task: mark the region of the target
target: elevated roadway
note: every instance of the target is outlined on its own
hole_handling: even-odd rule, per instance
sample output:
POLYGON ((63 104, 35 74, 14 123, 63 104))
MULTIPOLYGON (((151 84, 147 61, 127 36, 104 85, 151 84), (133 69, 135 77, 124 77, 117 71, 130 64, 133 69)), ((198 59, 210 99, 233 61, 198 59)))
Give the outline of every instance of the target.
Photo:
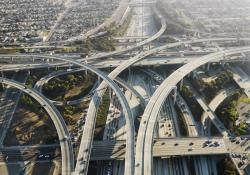
MULTIPOLYGON (((90 108, 89 109, 88 114, 95 115, 92 117, 86 117, 91 119, 90 120, 86 120, 86 124, 84 130, 86 131, 87 135, 83 133, 83 139, 82 139, 83 142, 79 152, 76 167, 76 173, 80 173, 85 174, 87 171, 88 163, 88 159, 91 148, 91 141, 92 141, 91 137, 93 138, 93 129, 95 121, 96 105, 100 102, 100 98, 95 98, 100 96, 97 94, 93 99, 90 104, 90 107, 91 107, 92 104, 92 108, 90 108), (87 163, 83 165, 79 163, 84 160, 83 159, 83 154, 87 162, 87 163), (84 142, 83 140, 87 138, 90 138, 84 142), (84 169, 79 167, 84 166, 84 169), (95 112, 92 111, 94 110, 95 112)), ((128 173, 125 172, 125 174, 133 174, 134 163, 133 158, 134 153, 133 148, 134 138, 133 131, 134 133, 133 125, 133 121, 127 122, 132 117, 128 117, 128 115, 132 116, 131 115, 130 111, 126 110, 124 110, 125 117, 127 116, 126 122, 127 126, 127 138, 128 136, 127 143, 128 141, 127 148, 131 150, 126 151, 128 163, 127 164, 125 160, 125 169, 128 173)), ((166 27, 166 23, 164 23, 160 31, 152 37, 142 42, 137 44, 137 45, 121 51, 117 51, 110 53, 102 54, 98 56, 99 55, 90 58, 92 59, 101 58, 107 56, 114 55, 112 54, 117 54, 131 50, 132 50, 150 42, 156 39, 157 38, 165 31, 166 27)), ((165 21, 163 17, 161 16, 160 15, 161 21, 165 21)), ((47 58, 54 59, 53 57, 48 57, 47 55, 47 58)), ((66 58, 63 60, 67 62, 66 58)), ((83 61, 87 61, 84 58, 83 61)), ((78 65, 82 66, 80 64, 80 63, 78 65)), ((123 70, 126 68, 125 66, 123 70)), ((102 89, 101 87, 99 90, 102 89)), ((129 107, 128 104, 127 107, 129 107)), ((62 60, 64 59, 59 59, 62 60)))
MULTIPOLYGON (((79 66, 94 73, 101 78, 106 81, 107 85, 114 91, 118 98, 121 104, 125 118, 127 127, 127 136, 128 134, 127 143, 127 148, 126 152, 127 154, 125 162, 128 166, 127 169, 128 171, 132 169, 134 164, 133 158, 134 150, 133 152, 134 138, 134 123, 132 114, 130 110, 130 108, 126 99, 124 95, 117 84, 110 79, 110 78, 106 76, 106 74, 95 68, 87 64, 83 64, 80 62, 65 58, 49 56, 43 56, 44 58, 54 60, 58 60, 66 62, 74 65, 79 66)), ((95 125, 95 115, 91 118, 87 117, 86 122, 84 128, 83 137, 79 151, 76 167, 75 173, 83 174, 87 174, 88 162, 90 155, 91 146, 93 138, 95 125), (83 161, 87 162, 85 164, 79 163, 83 161)), ((101 98, 98 91, 102 90, 101 89, 97 89, 90 103, 94 108, 89 108, 88 113, 87 115, 91 114, 95 114, 96 111, 96 106, 100 105, 101 99, 101 98)), ((30 57, 28 56, 26 55, 26 57, 30 57)))
MULTIPOLYGON (((207 41, 206 39, 203 39, 194 41, 181 42, 169 44, 156 48, 153 49, 149 51, 145 52, 142 53, 130 59, 130 60, 123 64, 118 67, 114 72, 118 75, 121 71, 140 60, 147 56, 151 55, 151 54, 159 52, 161 50, 178 46, 182 44, 195 43, 203 42, 207 41)), ((212 39, 212 41, 221 41, 221 39, 212 39)), ((228 40, 237 40, 234 38, 232 39, 225 39, 228 40)), ((210 38, 209 41, 211 41, 210 38)), ((223 40, 226 38, 222 39, 223 40)), ((53 60, 53 57, 52 58, 53 60)))
POLYGON ((230 133, 224 125, 220 120, 213 110, 207 105, 205 101, 199 93, 194 89, 190 83, 188 83, 188 85, 193 94, 194 97, 197 101, 203 110, 205 111, 206 115, 208 115, 209 118, 216 127, 218 129, 219 133, 223 135, 225 137, 231 136, 230 135, 230 133))
POLYGON ((161 25, 161 29, 154 35, 153 36, 133 45, 128 47, 129 48, 122 48, 118 50, 110 52, 102 53, 97 54, 93 56, 87 58, 81 59, 79 60, 82 61, 100 59, 100 58, 109 57, 113 55, 119 55, 119 54, 131 51, 141 47, 153 41, 161 36, 165 31, 167 27, 166 21, 165 19, 155 7, 154 10, 154 11, 158 17, 160 21, 161 25))
MULTIPOLYGON (((80 62, 65 58, 52 56, 42 56, 46 59, 63 61, 73 65, 79 66, 94 73, 101 78, 106 81, 107 85, 114 91, 118 98, 121 104, 125 118, 127 127, 127 136, 128 134, 127 143, 127 150, 126 152, 127 154, 125 163, 128 165, 127 170, 128 171, 133 169, 134 164, 133 157, 134 153, 133 149, 134 141, 134 123, 131 111, 127 101, 124 95, 117 84, 110 79, 110 78, 106 76, 106 74, 97 69, 92 66, 87 64, 83 64, 80 62)), ((87 116, 88 115, 95 115, 92 117, 87 117, 85 124, 85 125, 80 148, 77 160, 76 168, 75 173, 87 174, 88 162, 91 151, 91 146, 93 138, 95 124, 96 112, 96 107, 100 104, 101 100, 101 96, 99 94, 101 89, 97 89, 90 103, 90 107, 92 104, 92 108, 89 108, 87 116), (79 163, 83 161, 87 161, 86 162, 85 164, 79 163)), ((22 57, 28 58, 31 56, 29 55, 28 55, 22 57)))
MULTIPOLYGON (((184 138, 179 136, 178 138, 174 138, 154 139, 153 152, 153 157, 164 157, 181 156, 204 155, 209 155, 228 154, 230 153, 227 148, 225 144, 225 140, 220 137, 188 137, 184 138), (210 141, 212 146, 208 146, 204 147, 204 143, 210 141), (220 146, 213 146, 216 141, 220 146), (192 143, 192 145, 189 144, 192 143)), ((125 156, 125 152, 126 142, 125 140, 115 141, 111 141, 105 140, 107 141, 93 141, 93 150, 91 154, 91 160, 124 160, 125 156)), ((39 149, 44 149, 57 148, 60 145, 54 144, 52 145, 45 145, 23 146, 16 146, 4 147, 0 149, 1 152, 10 153, 15 151, 26 152, 38 152, 39 149)), ((17 155, 12 155, 15 156, 17 155)))
POLYGON ((183 78, 194 70, 203 65, 208 63, 210 61, 216 59, 223 59, 223 57, 239 53, 250 52, 250 47, 242 47, 234 49, 231 50, 223 51, 215 53, 202 57, 198 60, 187 64, 183 66, 176 71, 167 78, 159 87, 151 98, 144 112, 141 123, 138 136, 141 142, 137 142, 137 145, 142 148, 137 150, 136 155, 136 164, 140 164, 136 169, 136 174, 152 174, 152 155, 151 157, 152 149, 153 135, 155 124, 157 120, 157 116, 166 98, 171 94, 173 90, 176 86, 183 78))
MULTIPOLYGON (((216 110, 223 101, 228 97, 234 94, 237 89, 238 88, 233 87, 229 87, 229 88, 224 89, 217 94, 212 100, 209 104, 209 108, 213 111, 215 112, 216 110)), ((210 122, 209 117, 206 112, 203 112, 201 119, 201 122, 203 126, 202 131, 201 130, 202 135, 206 136, 210 136, 211 134, 211 120, 210 122)))
POLYGON ((248 98, 250 98, 250 79, 249 75, 248 75, 238 66, 231 66, 230 69, 232 70, 233 74, 233 78, 238 85, 243 89, 248 98))
MULTIPOLYGON (((162 57, 149 57, 142 60, 130 66, 140 67, 141 66, 151 66, 170 65, 181 65, 186 64, 195 60, 199 59, 199 57, 197 56, 183 57, 171 57, 173 58, 161 56, 162 57)), ((0 69, 3 71, 11 71, 15 70, 16 71, 21 70, 45 68, 56 67, 60 67, 64 68, 70 66, 67 64, 63 64, 59 62, 46 62, 48 63, 42 62, 38 62, 32 63, 28 62, 24 62, 22 63, 14 63, 10 64, 8 63, 0 64, 0 69)), ((115 59, 101 60, 98 62, 89 62, 87 63, 97 68, 109 68, 118 67, 123 61, 127 61, 128 59, 124 58, 126 59, 115 59)), ((224 63, 247 62, 249 62, 250 60, 246 60, 238 57, 231 57, 233 58, 224 60, 224 63)), ((214 60, 210 62, 214 62, 218 64, 219 60, 214 60)), ((21 58, 22 56, 23 55, 18 56, 21 58)))
MULTIPOLYGON (((126 144, 129 149, 126 153, 126 158, 131 162, 125 162, 125 175, 129 175, 134 174, 134 125, 134 121, 130 119, 130 123, 128 123, 126 118, 126 136, 127 144, 126 144)), ((131 50, 135 49, 153 41, 163 34, 166 28, 166 22, 162 15, 157 12, 156 10, 156 12, 161 20, 161 24, 162 24, 161 28, 156 34, 149 38, 137 44, 126 49, 122 49, 118 51, 111 52, 106 54, 105 53, 100 57, 110 56, 110 54, 112 55, 119 54, 123 52, 127 52, 131 50)), ((119 66, 113 71, 109 74, 109 78, 113 79, 113 80, 124 70, 137 61, 138 58, 141 59, 145 57, 140 55, 139 56, 139 57, 136 56, 135 58, 131 59, 126 62, 123 63, 119 66)), ((92 123, 89 125, 93 129, 95 121, 94 122, 97 111, 97 107, 99 106, 99 101, 95 101, 93 97, 90 103, 88 111, 87 118, 92 119, 92 123)), ((107 84, 103 81, 97 89, 97 96, 102 97, 104 94, 107 87, 107 84)), ((76 166, 76 170, 78 173, 81 166, 80 159, 79 157, 76 166)), ((79 60, 81 61, 85 61, 90 59, 90 58, 86 59, 79 60)), ((82 140, 87 138, 83 134, 82 139, 82 140)), ((91 59, 95 59, 99 57, 96 55, 97 57, 93 58, 93 56, 91 59)), ((85 171, 87 168, 85 165, 85 171)), ((80 154, 78 157, 81 156, 80 154)), ((83 173, 85 174, 86 171, 83 173)))
POLYGON ((34 98, 45 110, 51 118, 54 124, 57 131, 60 142, 62 157, 62 174, 65 175, 70 175, 74 168, 74 156, 73 149, 70 137, 63 118, 58 110, 41 94, 36 91, 29 88, 22 84, 22 83, 0 77, 0 82, 7 85, 14 87, 20 90, 30 96, 34 98))
MULTIPOLYGON (((188 136, 193 137, 197 137, 199 136, 198 127, 196 122, 188 106, 185 101, 177 91, 176 99, 176 103, 182 113, 185 123, 186 129, 187 127, 187 132, 188 136)), ((194 163, 196 175, 197 174, 202 174, 207 175, 211 174, 213 170, 208 168, 208 163, 206 158, 201 156, 198 156, 194 158, 195 164, 194 163)), ((144 71, 147 75, 148 74, 158 82, 161 83, 164 81, 164 78, 156 72, 149 69, 150 70, 144 71)), ((174 122, 175 127, 175 130, 177 137, 180 137, 180 132, 179 123, 176 115, 172 115, 172 117, 171 117, 174 122)), ((183 166, 184 170, 187 165, 183 164, 178 166, 183 166)), ((172 99, 167 99, 167 101, 172 101, 172 99)), ((182 159, 183 163, 185 162, 185 159, 182 159)), ((171 108, 174 108, 172 103, 171 108)), ((190 149, 192 149, 192 144, 191 147, 190 149)), ((163 108, 164 110, 164 105, 163 108)))

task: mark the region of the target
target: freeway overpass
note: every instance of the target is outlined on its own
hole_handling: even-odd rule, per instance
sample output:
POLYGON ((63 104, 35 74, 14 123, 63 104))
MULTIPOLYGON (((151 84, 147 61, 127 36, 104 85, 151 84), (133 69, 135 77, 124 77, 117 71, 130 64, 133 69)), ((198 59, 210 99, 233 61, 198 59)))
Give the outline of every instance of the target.
MULTIPOLYGON (((112 81, 109 77, 106 76, 106 74, 91 66, 87 64, 83 64, 77 61, 72 60, 64 58, 49 56, 46 57, 49 59, 51 59, 63 61, 82 67, 96 74, 100 77, 106 81, 106 82, 112 89, 116 94, 118 98, 120 101, 126 121, 126 123, 128 127, 128 131, 127 131, 130 135, 130 136, 127 141, 129 146, 126 148, 129 149, 125 152, 129 154, 128 155, 126 161, 130 161, 129 165, 133 165, 133 161, 130 160, 134 157, 130 154, 133 154, 133 147, 134 129, 132 119, 132 115, 128 104, 124 95, 121 91, 118 85, 112 81)), ((86 123, 84 129, 83 137, 82 142, 78 156, 78 160, 82 160, 81 157, 85 157, 87 160, 90 155, 91 145, 91 143, 92 139, 87 139, 85 138, 89 138, 90 134, 92 138, 93 137, 94 129, 93 130, 95 120, 94 122, 91 117, 90 120, 86 119, 86 123)), ((95 106, 99 103, 101 99, 98 95, 99 94, 95 94, 93 98, 94 100, 93 105, 95 106)), ((87 164, 85 164, 83 169, 87 169, 87 164)), ((83 170, 79 170, 78 165, 77 168, 77 172, 79 172, 83 170)), ((90 110, 90 114, 94 111, 91 112, 90 110)))
MULTIPOLYGON (((180 57, 174 57, 154 56, 150 56, 141 61, 140 61, 130 66, 153 66, 168 65, 172 65, 181 64, 181 65, 189 63, 196 60, 200 58, 201 57, 196 56, 180 57)), ((17 64, 15 63, 11 64, 7 63, 3 64, 0 64, 0 70, 3 71, 11 71, 16 70, 16 71, 20 70, 35 69, 41 68, 56 67, 60 67, 64 68, 65 67, 73 67, 68 64, 65 64, 61 62, 55 62, 57 61, 51 62, 38 62, 40 61, 35 62, 23 61, 23 63, 17 64)), ((89 64, 97 68, 109 68, 118 67, 122 62, 126 60, 127 59, 108 59, 106 60, 101 60, 98 62, 89 62, 89 64)), ((223 59, 223 63, 245 62, 249 62, 250 60, 236 56, 234 57, 230 57, 224 60, 223 59)), ((210 62, 221 62, 221 60, 213 60, 210 62)), ((14 56, 17 57, 23 58, 22 55, 18 56, 19 55, 14 56)), ((40 55, 35 55, 38 56, 40 55)))
POLYGON ((154 130, 157 119, 158 114, 165 100, 172 92, 174 87, 187 75, 197 68, 203 65, 208 63, 210 61, 217 59, 223 59, 224 56, 228 56, 240 53, 250 52, 250 47, 242 47, 238 48, 219 52, 207 55, 195 61, 189 63, 183 66, 177 70, 166 79, 164 81, 155 92, 151 98, 144 112, 142 119, 143 123, 141 123, 138 135, 139 135, 141 139, 137 140, 137 146, 143 147, 141 149, 137 149, 138 153, 136 153, 137 157, 136 161, 139 165, 136 170, 137 170, 137 174, 152 174, 152 149, 154 130))
MULTIPOLYGON (((118 67, 114 72, 113 74, 116 74, 116 76, 123 70, 137 62, 141 60, 145 57, 153 54, 165 49, 174 47, 178 46, 182 44, 186 44, 202 42, 208 41, 206 39, 203 39, 194 41, 181 42, 169 44, 156 48, 152 49, 152 50, 141 53, 138 55, 130 59, 129 61, 125 62, 118 67)), ((219 41, 222 39, 212 39, 212 41, 219 41)), ((47 56, 45 57, 53 59, 54 57, 47 56)), ((229 38, 225 39, 228 40, 228 39, 229 38)), ((232 39, 235 40, 235 39, 236 38, 232 39)), ((211 41, 211 39, 208 40, 211 41)), ((66 58, 65 60, 67 61, 66 58)))
MULTIPOLYGON (((218 137, 189 137, 185 138, 177 137, 179 138, 173 137, 172 138, 158 139, 154 139, 153 152, 153 157, 160 157, 165 158, 175 156, 188 156, 207 155, 230 154, 231 152, 238 153, 242 153, 240 149, 237 149, 243 142, 241 144, 229 143, 224 138, 218 137), (207 142, 209 144, 203 144, 207 142), (232 149, 227 148, 231 147, 232 149)), ((92 161, 97 160, 124 160, 126 151, 125 149, 126 145, 126 141, 122 140, 118 141, 111 141, 105 140, 107 141, 94 141, 92 149, 91 158, 92 161)), ((4 147, 0 149, 0 152, 5 153, 6 156, 8 153, 14 157, 19 155, 13 155, 10 153, 15 151, 26 152, 27 155, 31 156, 32 153, 28 152, 36 152, 40 149, 51 148, 58 148, 59 145, 56 144, 52 145, 46 145, 24 146, 16 146, 4 147)), ((250 145, 249 140, 246 145, 250 145)), ((24 157, 19 156, 21 160, 24 157)), ((244 153, 250 153, 249 152, 244 153)))
POLYGON ((250 79, 249 75, 246 75, 248 74, 244 72, 240 67, 236 66, 233 66, 229 68, 233 71, 233 78, 235 81, 239 86, 240 87, 243 89, 244 89, 244 91, 248 98, 250 98, 250 79))

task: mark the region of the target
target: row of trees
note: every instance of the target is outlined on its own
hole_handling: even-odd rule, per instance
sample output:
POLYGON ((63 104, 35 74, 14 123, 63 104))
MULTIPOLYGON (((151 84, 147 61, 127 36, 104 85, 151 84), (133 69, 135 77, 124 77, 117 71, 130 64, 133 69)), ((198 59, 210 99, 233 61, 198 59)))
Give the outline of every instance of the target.
POLYGON ((103 138, 104 131, 106 123, 107 117, 109 111, 109 107, 110 103, 109 94, 107 90, 102 99, 102 102, 98 110, 97 114, 95 131, 95 135, 94 139, 97 140, 102 140, 103 138))

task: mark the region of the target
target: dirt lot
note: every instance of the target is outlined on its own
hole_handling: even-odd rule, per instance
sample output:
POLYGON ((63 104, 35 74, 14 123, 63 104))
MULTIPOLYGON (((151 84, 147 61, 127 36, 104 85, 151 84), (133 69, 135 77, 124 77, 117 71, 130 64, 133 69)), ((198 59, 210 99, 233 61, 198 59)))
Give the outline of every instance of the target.
POLYGON ((4 163, 3 163, 1 164, 0 165, 0 174, 3 175, 19 175, 22 169, 22 167, 18 164, 8 164, 8 165, 4 163))
POLYGON ((49 162, 47 163, 37 163, 33 166, 31 167, 29 172, 26 174, 31 175, 53 175, 53 173, 55 169, 55 165, 53 163, 49 162))
POLYGON ((48 116, 40 116, 36 114, 25 109, 25 110, 19 107, 18 107, 15 114, 14 115, 10 128, 7 134, 7 136, 5 140, 5 145, 25 145, 36 144, 51 143, 55 142, 53 141, 58 139, 55 128, 51 120, 48 116))
POLYGON ((53 175, 54 170, 55 172, 55 174, 58 175, 60 174, 60 168, 61 168, 59 163, 47 162, 40 162, 38 163, 32 162, 26 165, 20 162, 21 163, 12 163, 8 164, 2 163, 0 165, 0 174, 3 175, 19 175, 23 173, 21 172, 25 172, 26 175, 53 175))

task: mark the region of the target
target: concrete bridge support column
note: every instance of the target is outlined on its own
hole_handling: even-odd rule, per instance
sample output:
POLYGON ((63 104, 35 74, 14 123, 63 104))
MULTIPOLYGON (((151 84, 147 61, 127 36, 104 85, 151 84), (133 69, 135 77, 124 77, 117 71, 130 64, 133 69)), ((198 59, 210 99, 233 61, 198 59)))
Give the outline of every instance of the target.
POLYGON ((223 67, 225 67, 225 62, 222 60, 220 63, 222 66, 223 67))
POLYGON ((69 64, 68 66, 68 70, 69 69, 73 68, 71 66, 73 65, 69 64))
MULTIPOLYGON (((89 70, 85 69, 85 75, 88 75, 88 71, 89 70)), ((87 60, 85 60, 84 63, 87 64, 88 64, 87 60)))
POLYGON ((182 89, 183 85, 183 83, 184 79, 183 78, 180 82, 180 89, 182 89))
POLYGON ((242 60, 241 63, 241 64, 245 64, 247 60, 247 58, 246 58, 242 60))
MULTIPOLYGON (((4 78, 4 73, 5 72, 1 71, 1 77, 4 78)), ((6 86, 7 87, 7 85, 5 85, 3 82, 2 85, 2 86, 4 90, 6 86)))
POLYGON ((99 75, 98 78, 98 80, 97 81, 99 87, 101 81, 99 75))
POLYGON ((109 90, 109 98, 111 102, 112 99, 112 91, 110 87, 108 88, 109 90))
POLYGON ((173 103, 175 104, 176 103, 177 93, 177 87, 174 87, 173 92, 173 103))
POLYGON ((88 73, 88 70, 86 68, 85 70, 85 74, 87 77, 88 73))
POLYGON ((192 73, 192 78, 195 79, 197 78, 197 73, 198 72, 194 71, 192 73))
POLYGON ((207 71, 211 70, 210 69, 210 64, 212 63, 208 63, 207 66, 207 71))

